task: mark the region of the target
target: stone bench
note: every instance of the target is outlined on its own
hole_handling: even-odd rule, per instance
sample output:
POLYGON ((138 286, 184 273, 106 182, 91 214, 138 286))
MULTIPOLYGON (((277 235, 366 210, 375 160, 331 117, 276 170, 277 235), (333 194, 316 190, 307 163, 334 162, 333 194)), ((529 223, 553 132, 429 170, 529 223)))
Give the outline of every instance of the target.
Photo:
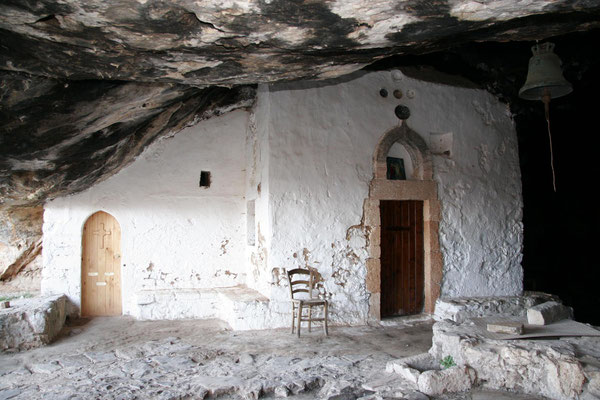
POLYGON ((269 312, 269 299, 264 296, 257 291, 244 285, 230 287, 190 289, 175 289, 144 291, 138 292, 139 319, 200 319, 217 318, 225 321, 235 330, 264 329, 268 327, 267 323, 269 312))

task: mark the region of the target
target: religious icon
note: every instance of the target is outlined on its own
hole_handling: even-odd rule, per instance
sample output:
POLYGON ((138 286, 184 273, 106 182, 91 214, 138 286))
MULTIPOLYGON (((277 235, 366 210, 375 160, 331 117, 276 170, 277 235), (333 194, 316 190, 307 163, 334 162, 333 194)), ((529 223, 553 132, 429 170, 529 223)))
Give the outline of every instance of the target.
POLYGON ((403 158, 387 157, 387 172, 386 177, 390 180, 406 180, 406 175, 403 158))

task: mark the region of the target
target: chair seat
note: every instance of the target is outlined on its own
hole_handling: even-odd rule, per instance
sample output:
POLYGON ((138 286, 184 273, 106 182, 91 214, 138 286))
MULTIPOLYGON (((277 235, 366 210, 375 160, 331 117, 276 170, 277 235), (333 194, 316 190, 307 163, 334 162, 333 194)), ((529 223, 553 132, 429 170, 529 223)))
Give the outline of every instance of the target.
POLYGON ((321 305, 327 302, 327 300, 321 299, 293 299, 292 302, 297 304, 301 303, 304 305, 321 305))

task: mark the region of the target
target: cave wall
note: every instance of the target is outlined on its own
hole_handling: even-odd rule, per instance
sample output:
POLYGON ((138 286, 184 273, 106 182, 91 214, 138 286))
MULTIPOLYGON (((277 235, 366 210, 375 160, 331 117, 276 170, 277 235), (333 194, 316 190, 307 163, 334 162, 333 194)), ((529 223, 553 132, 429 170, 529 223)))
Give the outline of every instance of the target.
POLYGON ((161 139, 147 148, 135 162, 114 176, 84 192, 50 201, 45 206, 42 293, 66 293, 75 305, 80 305, 81 238, 83 225, 89 216, 100 209, 112 214, 120 224, 122 233, 122 277, 123 313, 143 318, 168 318, 211 317, 210 310, 204 310, 189 302, 195 299, 183 297, 176 301, 177 293, 192 289, 203 289, 221 286, 233 286, 245 282, 244 253, 245 249, 244 154, 248 114, 243 111, 235 111, 185 129, 174 136, 161 139), (198 187, 201 170, 211 171, 211 185, 207 188, 198 187), (166 306, 175 300, 176 307, 166 306))
POLYGON ((2 291, 35 293, 40 291, 40 273, 42 266, 42 228, 43 206, 25 207, 0 208, 0 278, 2 291))
POLYGON ((210 294, 212 288, 245 284, 269 300, 260 313, 244 313, 246 328, 288 326, 289 304, 283 269, 309 266, 317 269, 322 279, 317 288, 331 303, 331 322, 361 324, 371 317, 369 300, 376 292, 367 288, 368 259, 374 257, 373 231, 365 222, 365 205, 369 200, 374 171, 374 153, 382 136, 401 123, 393 111, 399 103, 411 108, 411 115, 405 123, 423 139, 432 152, 433 182, 440 201, 439 239, 443 260, 442 296, 513 295, 522 292, 521 248, 522 244, 521 193, 515 130, 507 109, 487 92, 419 81, 395 71, 358 74, 338 80, 317 83, 303 82, 258 87, 256 103, 250 112, 238 111, 206 121, 150 146, 137 161, 113 177, 84 192, 46 203, 44 227, 44 271, 42 288, 44 292, 66 292, 78 305, 80 292, 81 229, 87 217, 99 209, 113 214, 122 225, 124 313, 144 318, 218 317, 218 299, 210 294), (199 170, 211 170, 214 182, 210 189, 198 189, 199 170), (390 93, 399 88, 406 95, 398 100, 390 93), (254 220, 249 218, 249 202, 254 203, 254 220), (384 98, 379 93, 384 87, 390 95, 384 98), (444 150, 435 140, 444 137, 444 150))

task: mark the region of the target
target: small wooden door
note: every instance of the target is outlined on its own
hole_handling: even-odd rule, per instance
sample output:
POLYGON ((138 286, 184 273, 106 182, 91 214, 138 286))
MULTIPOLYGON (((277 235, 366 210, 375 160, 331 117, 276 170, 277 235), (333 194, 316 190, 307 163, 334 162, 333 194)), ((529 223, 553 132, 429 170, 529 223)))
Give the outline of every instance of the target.
POLYGON ((121 233, 119 224, 114 217, 105 212, 100 211, 89 217, 84 226, 82 244, 82 278, 81 311, 83 316, 102 316, 121 315, 122 311, 121 298, 121 242, 121 233))
POLYGON ((422 312, 424 301, 424 255, 423 232, 423 201, 414 201, 380 201, 381 229, 381 317, 387 317, 401 315, 408 315, 422 312))

